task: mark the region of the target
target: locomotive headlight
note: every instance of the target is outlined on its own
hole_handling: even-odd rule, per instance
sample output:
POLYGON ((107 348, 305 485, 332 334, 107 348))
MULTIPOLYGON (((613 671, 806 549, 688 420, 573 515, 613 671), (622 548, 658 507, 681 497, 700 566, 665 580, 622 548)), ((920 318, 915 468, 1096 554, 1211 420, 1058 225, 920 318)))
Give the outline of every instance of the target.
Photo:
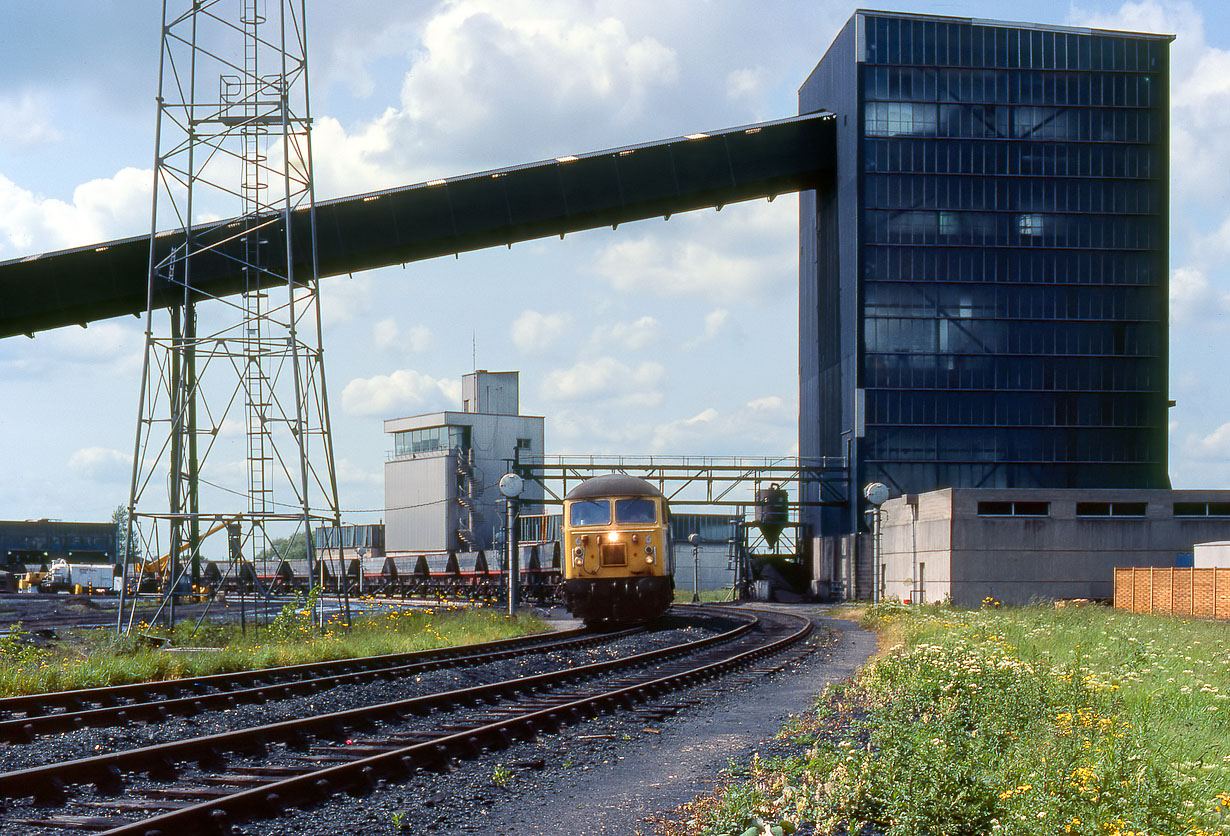
POLYGON ((653 556, 651 554, 647 554, 645 558, 646 565, 647 564, 653 564, 654 560, 653 556))
POLYGON ((618 531, 607 533, 607 542, 618 542, 620 538, 620 535, 618 531))

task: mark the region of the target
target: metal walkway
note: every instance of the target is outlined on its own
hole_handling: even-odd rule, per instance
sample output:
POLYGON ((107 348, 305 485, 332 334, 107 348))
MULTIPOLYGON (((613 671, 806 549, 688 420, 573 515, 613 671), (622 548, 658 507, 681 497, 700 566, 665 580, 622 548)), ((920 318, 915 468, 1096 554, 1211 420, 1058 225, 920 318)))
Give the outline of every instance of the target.
MULTIPOLYGON (((648 218, 822 187, 834 177, 836 149, 834 117, 826 112, 549 160, 317 203, 315 209, 321 278, 648 218)), ((148 235, 0 262, 0 338, 146 311, 150 248, 148 235)), ((240 222, 228 220, 200 228, 196 244, 204 253, 193 265, 192 285, 200 300, 240 293, 245 285, 240 222)), ((286 275, 281 219, 268 228, 270 270, 286 275)), ((296 253, 311 252, 302 242, 311 234, 311 214, 301 209, 290 216, 296 253)), ((182 300, 182 288, 155 287, 154 307, 182 300)), ((160 234, 156 259, 161 260, 180 235, 160 234)))
POLYGON ((657 486, 674 507, 731 507, 743 512, 757 505, 757 491, 774 485, 786 488, 791 497, 788 507, 795 517, 802 506, 845 506, 848 501, 848 470, 844 458, 803 459, 791 457, 760 458, 746 457, 695 457, 559 456, 522 459, 510 465, 521 477, 543 486, 544 498, 541 502, 522 500, 526 506, 559 506, 571 487, 598 474, 620 473, 641 478, 657 486), (800 484, 805 483, 818 485, 818 501, 801 502, 800 484))

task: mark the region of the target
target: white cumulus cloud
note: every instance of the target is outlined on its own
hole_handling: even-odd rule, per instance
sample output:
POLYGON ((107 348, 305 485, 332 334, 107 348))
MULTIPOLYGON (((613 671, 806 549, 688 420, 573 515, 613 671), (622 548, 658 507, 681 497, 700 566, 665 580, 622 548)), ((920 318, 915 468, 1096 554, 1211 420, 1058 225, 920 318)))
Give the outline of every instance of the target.
POLYGON ((733 100, 742 99, 758 99, 762 94, 767 75, 767 71, 763 67, 740 68, 730 72, 727 77, 726 91, 728 98, 733 100))
POLYGON ((633 351, 643 350, 659 342, 664 334, 663 326, 656 318, 647 315, 630 322, 615 322, 603 327, 596 328, 593 337, 599 344, 616 346, 633 351))
POLYGON ((602 357, 591 361, 581 361, 569 368, 551 371, 544 379, 541 389, 543 398, 552 401, 616 401, 625 405, 657 405, 663 396, 659 389, 665 377, 665 369, 656 362, 643 362, 634 366, 629 366, 611 357, 602 357))
POLYGON ((112 177, 91 180, 76 187, 71 202, 45 197, 21 187, 0 173, 0 259, 67 248, 133 234, 133 230, 148 230, 152 177, 151 172, 133 168, 124 168, 112 177))
POLYGON ((731 304, 752 304, 790 292, 797 277, 797 199, 785 196, 772 202, 758 201, 733 205, 720 213, 706 212, 692 213, 672 219, 669 227, 656 226, 639 236, 618 240, 603 249, 593 264, 593 271, 619 291, 671 297, 690 296, 731 304))
POLYGON ((1195 320, 1218 318, 1230 312, 1230 290, 1213 287, 1204 271, 1193 267, 1184 267, 1171 270, 1169 288, 1170 314, 1171 322, 1175 324, 1191 322, 1195 320))
POLYGON ((793 455, 797 447, 796 405, 779 396, 771 395, 752 400, 735 410, 725 413, 711 406, 689 417, 665 422, 654 428, 650 445, 650 452, 677 455, 729 455, 764 456, 793 455))
POLYGON ((356 485, 382 486, 384 478, 383 472, 379 470, 368 470, 356 464, 345 458, 338 458, 336 473, 338 481, 345 484, 356 485))
POLYGON ((94 446, 76 450, 68 457, 68 469, 83 479, 102 482, 127 480, 131 478, 132 455, 110 448, 94 446))
POLYGON ((548 353, 561 338, 565 336, 572 325, 571 314, 563 313, 544 314, 533 310, 526 310, 517 317, 509 327, 509 334, 514 344, 521 353, 535 355, 548 353))
POLYGON ((747 403, 747 408, 753 412, 766 413, 780 413, 787 408, 785 400, 779 396, 773 395, 752 400, 747 403))
POLYGON ((704 327, 701 334, 685 342, 683 348, 689 351, 694 350, 705 344, 714 340, 721 336, 726 329, 730 319, 730 311, 724 308, 720 308, 709 312, 704 319, 704 327))
POLYGON ((605 413, 600 414, 590 409, 561 407, 551 410, 546 419, 547 423, 546 431, 551 451, 561 455, 601 455, 605 454, 634 455, 647 451, 653 427, 648 421, 631 419, 624 414, 615 418, 605 413))
POLYGON ((61 133, 52 125, 49 114, 52 108, 44 97, 26 91, 19 94, 0 95, 0 145, 8 145, 21 148, 42 145, 61 140, 61 133))
POLYGON ((454 408, 460 404, 460 381, 433 378, 414 370, 402 369, 386 375, 352 379, 344 388, 342 394, 342 408, 348 414, 354 416, 375 416, 391 418, 407 414, 407 410, 418 413, 454 408))
POLYGON ((390 317, 379 321, 372 327, 372 340, 376 347, 383 351, 401 354, 420 354, 432 346, 433 338, 431 330, 424 326, 414 326, 404 332, 394 318, 390 317))
POLYGON ((697 414, 687 418, 670 421, 655 428, 650 447, 651 451, 656 453, 668 451, 676 454, 692 449, 689 445, 710 432, 720 417, 720 413, 714 408, 707 408, 697 414))
POLYGON ((369 314, 372 310, 373 282, 371 274, 361 273, 357 276, 341 277, 334 277, 321 282, 319 286, 319 294, 322 324, 326 329, 332 327, 352 322, 369 314))
POLYGON ((1224 423, 1206 436, 1191 439, 1191 448, 1195 458, 1207 460, 1224 461, 1230 461, 1230 423, 1224 423))
POLYGON ((139 380, 144 348, 141 326, 136 319, 119 319, 92 323, 87 328, 68 326, 37 334, 33 340, 0 340, 0 372, 7 371, 24 376, 47 375, 70 366, 95 369, 97 373, 114 376, 121 384, 129 379, 139 380))
POLYGON ((511 163, 530 157, 544 157, 568 151, 553 144, 553 137, 589 134, 597 137, 605 126, 644 119, 656 94, 679 77, 675 52, 651 36, 634 36, 619 19, 557 0, 459 0, 444 5, 419 31, 410 69, 403 77, 399 101, 365 123, 349 126, 322 118, 315 133, 318 189, 323 196, 396 185, 490 167, 491 152, 498 147, 511 163))

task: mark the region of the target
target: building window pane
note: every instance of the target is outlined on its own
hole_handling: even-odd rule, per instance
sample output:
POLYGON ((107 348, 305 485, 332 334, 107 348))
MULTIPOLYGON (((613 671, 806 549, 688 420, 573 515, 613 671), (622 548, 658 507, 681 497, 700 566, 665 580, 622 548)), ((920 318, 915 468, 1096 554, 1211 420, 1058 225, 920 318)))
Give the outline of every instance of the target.
POLYGON ((889 102, 870 102, 865 104, 865 135, 870 136, 935 136, 937 127, 937 113, 935 104, 924 104, 889 102))
POLYGON ((1076 507, 1076 516, 1083 517, 1111 518, 1116 517, 1146 517, 1147 503, 1143 502, 1077 502, 1076 507))
POLYGON ((977 516, 1019 516, 1044 517, 1049 515, 1049 502, 1029 501, 980 501, 977 505, 977 516))

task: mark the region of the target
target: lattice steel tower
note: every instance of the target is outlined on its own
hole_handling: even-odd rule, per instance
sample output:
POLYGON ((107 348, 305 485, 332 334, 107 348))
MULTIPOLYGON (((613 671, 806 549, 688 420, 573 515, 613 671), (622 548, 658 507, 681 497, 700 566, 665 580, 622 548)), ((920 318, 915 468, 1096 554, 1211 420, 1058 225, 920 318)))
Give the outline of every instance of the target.
POLYGON ((260 561, 280 562, 285 553, 270 546, 274 538, 305 538, 309 572, 319 581, 327 568, 313 557, 312 530, 316 524, 341 525, 321 345, 304 0, 197 0, 175 17, 164 6, 151 226, 146 346, 129 506, 129 539, 142 558, 137 572, 166 592, 199 575, 203 556, 224 560, 230 572, 261 572, 260 561), (244 278, 240 295, 213 297, 193 285, 193 278, 221 260, 239 262, 244 278))

